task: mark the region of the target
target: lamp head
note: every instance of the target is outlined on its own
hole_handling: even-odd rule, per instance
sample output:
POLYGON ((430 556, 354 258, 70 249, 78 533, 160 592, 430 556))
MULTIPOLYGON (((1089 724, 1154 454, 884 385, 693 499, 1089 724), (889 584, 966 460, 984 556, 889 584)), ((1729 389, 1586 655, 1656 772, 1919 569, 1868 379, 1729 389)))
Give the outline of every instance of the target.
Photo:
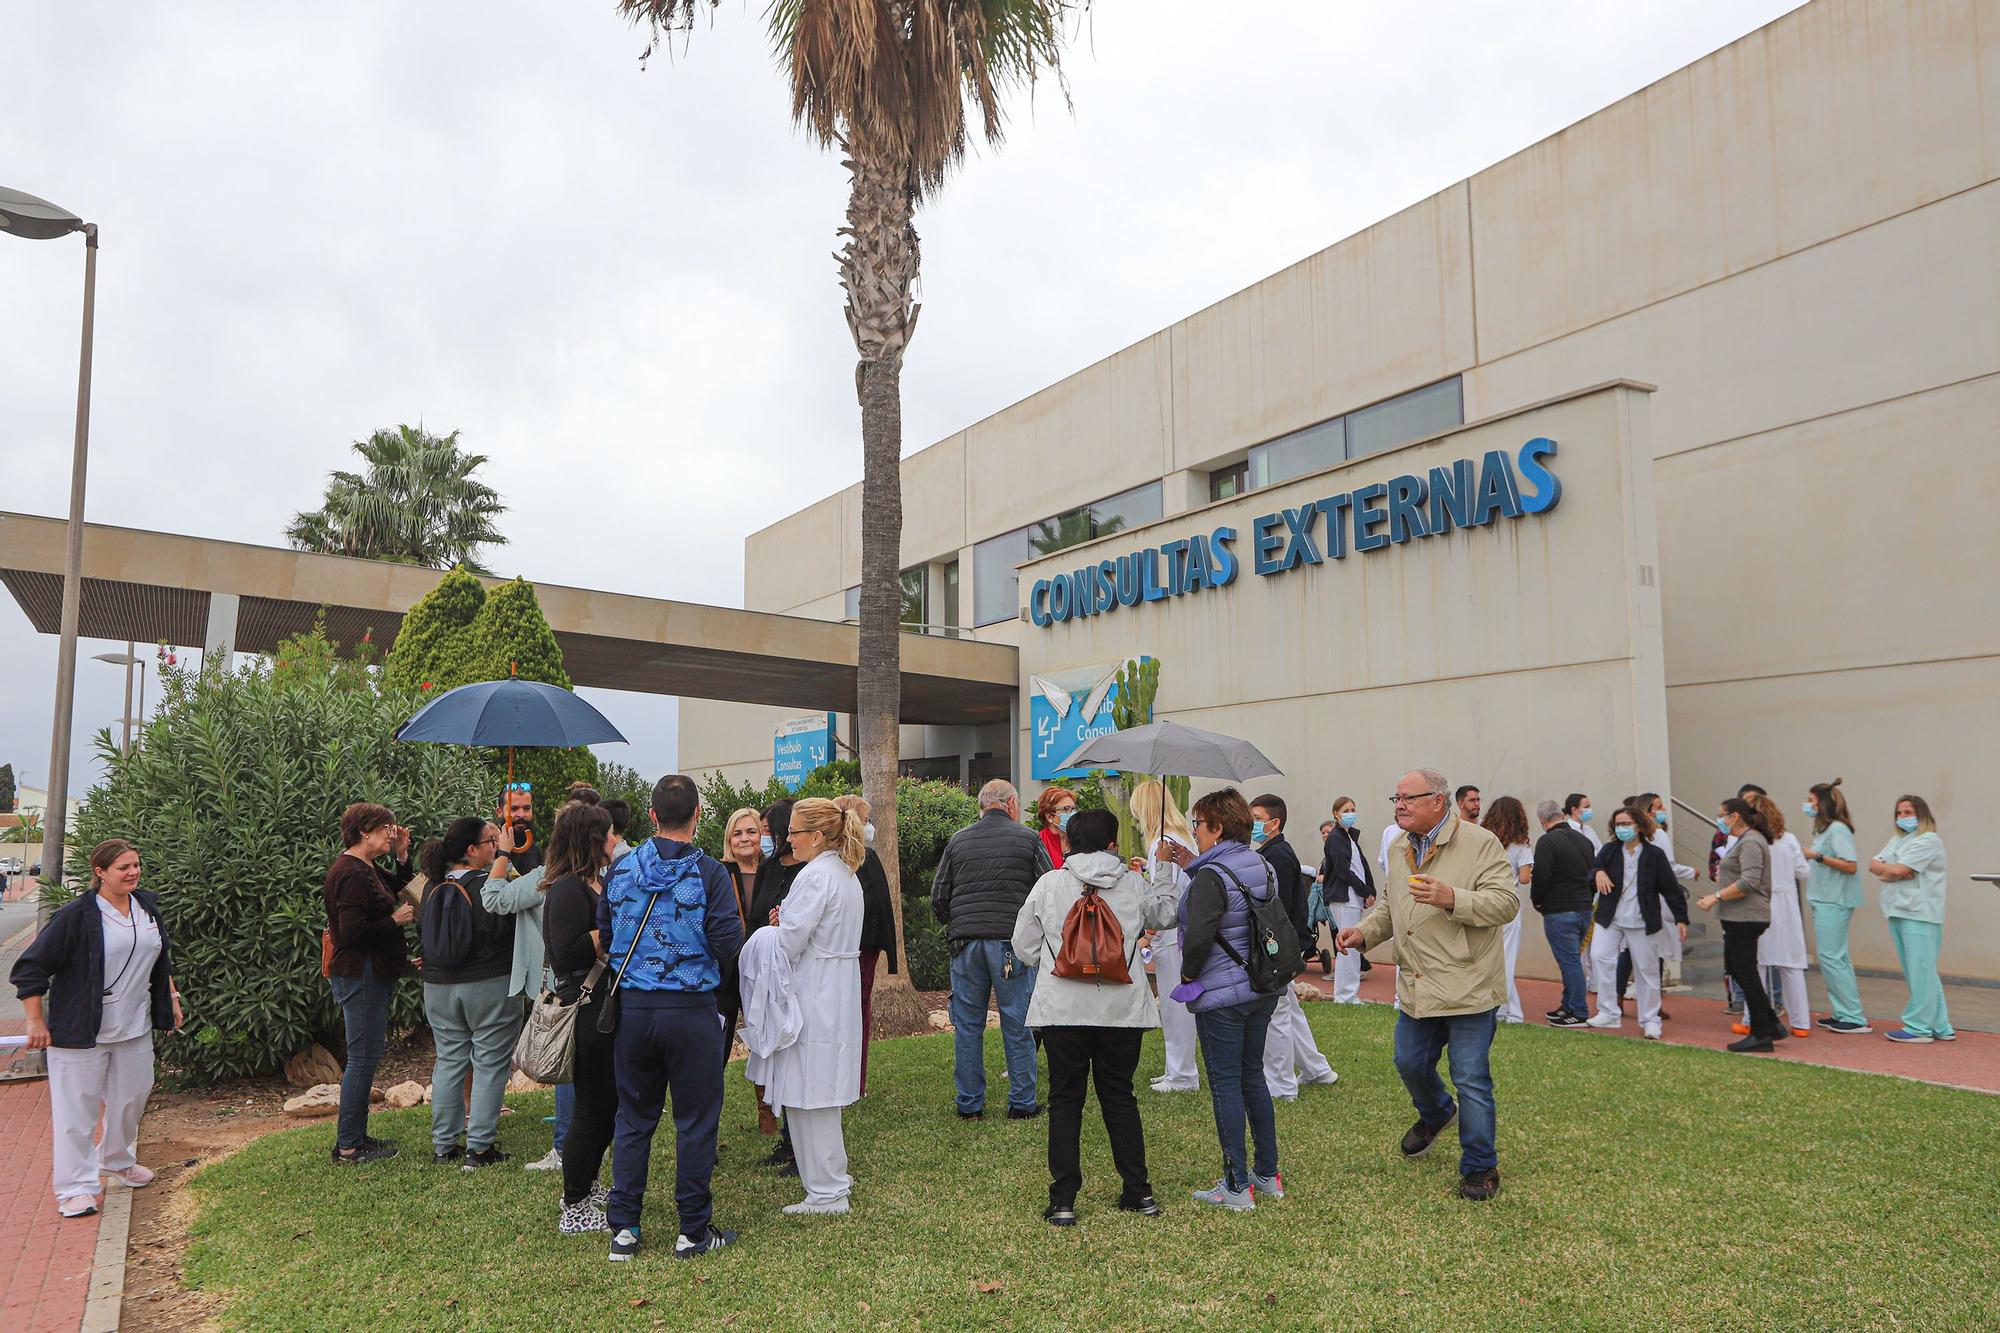
POLYGON ((83 229, 86 225, 80 217, 50 202, 17 190, 0 187, 0 231, 30 239, 55 239, 83 229))

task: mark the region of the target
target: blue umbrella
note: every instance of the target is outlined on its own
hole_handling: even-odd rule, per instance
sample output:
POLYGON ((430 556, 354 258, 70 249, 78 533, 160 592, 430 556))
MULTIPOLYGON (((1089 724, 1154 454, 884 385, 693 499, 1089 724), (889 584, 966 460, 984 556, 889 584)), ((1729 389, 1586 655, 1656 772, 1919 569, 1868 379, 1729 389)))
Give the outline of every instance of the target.
POLYGON ((450 690, 429 702, 395 732, 397 740, 502 747, 570 748, 605 741, 627 740, 594 706, 570 691, 537 681, 510 678, 469 684, 450 690))

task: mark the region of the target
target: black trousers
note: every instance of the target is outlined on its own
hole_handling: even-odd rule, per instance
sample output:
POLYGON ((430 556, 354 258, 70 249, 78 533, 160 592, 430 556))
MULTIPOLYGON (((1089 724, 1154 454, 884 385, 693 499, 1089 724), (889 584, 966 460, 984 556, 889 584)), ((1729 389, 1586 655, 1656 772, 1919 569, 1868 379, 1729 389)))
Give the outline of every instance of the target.
POLYGON ((618 1104, 614 1059, 615 1033, 599 1033, 597 1025, 604 1001, 603 990, 578 1014, 575 1029, 575 1053, 573 1079, 574 1108, 565 1140, 562 1145, 564 1202, 569 1205, 583 1200, 598 1179, 605 1156, 613 1140, 618 1104))
POLYGON ((1142 1029, 1082 1026, 1054 1026, 1038 1029, 1049 1070, 1048 1145, 1051 1207, 1072 1209, 1081 1185, 1080 1140, 1085 1096, 1093 1079, 1115 1166, 1123 1182, 1121 1201, 1134 1204, 1152 1194, 1146 1167, 1142 1123, 1132 1084, 1140 1054, 1142 1029))
POLYGON ((1775 1039, 1781 1030, 1763 982, 1758 964, 1758 940, 1768 927, 1767 923, 1722 921, 1725 972, 1744 995, 1747 1020, 1752 1036, 1762 1039, 1775 1039))
POLYGON ((670 1094, 675 1135, 675 1198, 682 1234, 697 1240, 711 1221, 711 1178, 717 1155, 717 1133, 723 1097, 720 1020, 711 994, 690 1006, 656 1007, 638 1002, 631 991, 623 995, 614 1052, 619 1108, 614 1137, 614 1182, 605 1212, 612 1230, 638 1226, 648 1180, 653 1137, 670 1094))

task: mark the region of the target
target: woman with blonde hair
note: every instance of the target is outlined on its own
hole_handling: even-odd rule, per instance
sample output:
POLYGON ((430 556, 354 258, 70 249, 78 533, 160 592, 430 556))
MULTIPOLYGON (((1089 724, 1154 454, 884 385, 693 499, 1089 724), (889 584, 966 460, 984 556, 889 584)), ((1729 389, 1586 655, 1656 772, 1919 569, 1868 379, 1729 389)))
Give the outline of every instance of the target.
POLYGON ((1858 1035, 1873 1031, 1863 1010, 1848 947, 1849 926, 1853 912, 1863 901, 1852 820, 1837 777, 1829 783, 1812 784, 1801 809, 1813 822, 1814 836, 1806 857, 1812 863, 1808 872, 1807 899, 1815 924, 1815 949, 1833 1013, 1816 1021, 1820 1027, 1839 1034, 1858 1035))
MULTIPOLYGON (((1769 972, 1773 1007, 1783 1011, 1792 1037, 1809 1037, 1813 1027, 1805 973, 1809 961, 1804 933, 1802 893, 1808 876, 1808 863, 1797 837, 1788 831, 1784 814, 1766 793, 1753 793, 1746 798, 1757 808, 1769 830, 1770 860, 1771 925, 1759 940, 1758 965, 1769 972)), ((1737 1024, 1738 1035, 1748 1035, 1748 1024, 1737 1024)))
MULTIPOLYGON (((729 874, 735 895, 735 904, 746 935, 750 934, 750 913, 757 877, 764 858, 762 816, 753 808, 743 807, 731 812, 724 824, 722 864, 729 874)), ((722 963, 721 978, 716 994, 724 1032, 723 1057, 726 1064, 730 1055, 741 1007, 736 959, 722 963)))
POLYGON ((24 1006, 28 1048, 46 1050, 53 1137, 53 1185, 62 1217, 94 1215, 103 1174, 133 1189, 150 1184, 155 1174, 135 1160, 139 1124, 154 1082, 153 1032, 178 1030, 182 1021, 180 997, 173 980, 170 942, 155 894, 138 889, 141 861, 136 847, 115 838, 96 845, 89 858, 93 890, 59 909, 16 961, 10 977, 24 1006), (94 1142, 101 1117, 102 1142, 94 1142))
MULTIPOLYGON (((1160 1015, 1165 1051, 1165 1072, 1149 1084, 1153 1091, 1164 1093, 1200 1090, 1194 1013, 1170 994, 1180 980, 1182 954, 1180 926, 1176 923, 1158 931, 1153 938, 1153 967, 1158 984, 1160 1015)), ((1162 781, 1150 778, 1135 785, 1127 804, 1139 834, 1141 851, 1128 864, 1157 889, 1172 888, 1176 905, 1187 888, 1187 876, 1177 863, 1158 851, 1163 841, 1173 842, 1192 854, 1196 845, 1189 822, 1162 781)))
POLYGON ((777 913, 776 932, 789 967, 802 1022, 797 1039, 770 1054, 761 1071, 768 1100, 785 1114, 806 1198, 783 1209, 791 1214, 843 1214, 848 1212, 851 1187, 841 1123, 841 1110, 859 1098, 862 1027, 859 965, 864 903, 856 871, 865 858, 865 824, 858 814, 823 798, 805 798, 791 806, 787 839, 801 867, 777 913))
POLYGON ((1956 1040, 1937 970, 1946 895, 1946 855, 1931 809, 1923 797, 1909 793, 1897 799, 1893 812, 1897 831, 1869 865, 1869 872, 1882 883, 1880 900, 1911 994, 1899 1028, 1886 1034, 1891 1041, 1915 1044, 1956 1040))

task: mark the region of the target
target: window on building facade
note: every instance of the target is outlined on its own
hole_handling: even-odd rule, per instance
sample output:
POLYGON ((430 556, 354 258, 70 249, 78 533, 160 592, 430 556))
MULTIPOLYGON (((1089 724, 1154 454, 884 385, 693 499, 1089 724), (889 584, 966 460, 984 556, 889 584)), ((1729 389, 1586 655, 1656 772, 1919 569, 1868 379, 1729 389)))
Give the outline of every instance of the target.
POLYGON ((1334 418, 1253 447, 1250 451, 1248 462, 1248 489, 1257 489, 1334 466, 1346 458, 1345 418, 1334 418))
POLYGON ((946 637, 959 637, 957 629, 960 623, 960 565, 956 558, 944 565, 942 573, 942 605, 938 610, 937 619, 946 637))
POLYGON ((1357 458, 1463 425, 1463 409, 1460 378, 1455 376, 1346 415, 1347 458, 1357 458))
POLYGON ((1028 529, 1023 528, 977 543, 973 550, 974 572, 974 624, 980 626, 1016 618, 1019 612, 1018 576, 1016 566, 1029 559, 1028 529))
POLYGON ((1249 487, 1249 466, 1247 461, 1214 470, 1209 474, 1209 496, 1211 502, 1228 499, 1245 492, 1249 487))
POLYGON ((901 587, 901 624, 906 627, 917 628, 928 625, 928 566, 920 566, 903 571, 900 577, 901 587))
POLYGON ((1155 481, 1129 491, 1065 511, 1018 530, 978 543, 974 548, 974 623, 981 626, 1017 617, 1020 606, 1016 565, 1159 519, 1163 513, 1163 482, 1155 481))

